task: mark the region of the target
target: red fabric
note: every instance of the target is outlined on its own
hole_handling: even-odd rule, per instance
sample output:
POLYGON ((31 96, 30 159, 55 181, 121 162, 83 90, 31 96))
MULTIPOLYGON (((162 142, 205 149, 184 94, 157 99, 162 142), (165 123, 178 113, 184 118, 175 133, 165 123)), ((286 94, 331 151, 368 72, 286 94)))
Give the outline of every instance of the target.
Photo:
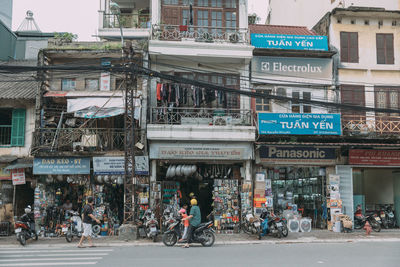
POLYGON ((186 25, 180 25, 179 28, 180 31, 188 31, 188 26, 186 25))
POLYGON ((160 101, 161 101, 161 89, 162 85, 163 84, 159 83, 157 85, 157 93, 156 91, 157 96, 157 100, 160 101))
MULTIPOLYGON (((184 227, 189 227, 189 220, 185 220, 183 221, 184 223, 184 227)), ((182 214, 183 219, 188 217, 188 215, 186 214, 182 214)))

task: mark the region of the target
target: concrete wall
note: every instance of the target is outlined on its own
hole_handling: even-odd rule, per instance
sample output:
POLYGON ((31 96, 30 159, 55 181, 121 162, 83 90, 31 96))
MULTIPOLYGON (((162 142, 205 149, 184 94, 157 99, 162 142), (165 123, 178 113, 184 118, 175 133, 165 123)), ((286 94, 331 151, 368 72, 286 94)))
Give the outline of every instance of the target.
MULTIPOLYGON (((15 55, 15 49, 17 37, 11 32, 10 28, 6 27, 0 20, 0 60, 7 61, 11 59, 14 59, 15 55)), ((1 8, 1 3, 0 6, 1 8)))
POLYGON ((11 29, 12 27, 12 13, 13 1, 11 0, 0 0, 0 19, 7 27, 11 29))

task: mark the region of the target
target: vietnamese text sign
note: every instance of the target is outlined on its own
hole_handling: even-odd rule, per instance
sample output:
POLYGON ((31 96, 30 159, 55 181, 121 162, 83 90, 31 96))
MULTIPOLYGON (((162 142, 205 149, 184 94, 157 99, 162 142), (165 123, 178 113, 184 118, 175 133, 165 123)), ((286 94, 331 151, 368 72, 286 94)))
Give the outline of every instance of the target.
POLYGON ((15 169, 13 170, 12 171, 12 184, 15 185, 22 185, 26 183, 25 178, 25 173, 24 169, 15 169))
POLYGON ((293 35, 271 34, 267 34, 251 33, 251 43, 254 47, 259 48, 279 49, 300 50, 313 50, 328 51, 328 43, 327 36, 303 35, 293 35))
POLYGON ((159 157, 166 159, 225 159, 232 160, 239 159, 243 159, 244 149, 242 148, 234 148, 224 147, 222 148, 216 147, 161 147, 159 149, 159 157))
POLYGON ((334 164, 336 159, 336 152, 335 148, 318 147, 300 146, 261 146, 259 149, 259 154, 261 162, 266 162, 278 164, 298 164, 325 163, 334 164))
POLYGON ((341 125, 340 114, 311 114, 289 113, 258 113, 259 134, 269 134, 276 135, 280 134, 293 135, 341 135, 341 125))
POLYGON ((100 91, 110 91, 110 73, 108 72, 104 72, 106 73, 101 73, 100 86, 100 91))
POLYGON ((124 157, 93 157, 93 168, 94 174, 98 175, 113 174, 124 174, 125 172, 125 161, 124 157))
POLYGON ((262 77, 269 74, 276 75, 281 75, 305 78, 325 78, 330 79, 332 76, 332 59, 326 58, 310 58, 288 57, 280 57, 258 56, 254 56, 252 60, 252 77, 256 78, 258 77, 262 77))
POLYGON ((34 158, 33 169, 33 174, 90 174, 90 158, 76 157, 71 157, 49 158, 34 158))
POLYGON ((358 165, 372 165, 393 166, 400 166, 400 150, 380 150, 354 149, 349 150, 349 164, 358 165))

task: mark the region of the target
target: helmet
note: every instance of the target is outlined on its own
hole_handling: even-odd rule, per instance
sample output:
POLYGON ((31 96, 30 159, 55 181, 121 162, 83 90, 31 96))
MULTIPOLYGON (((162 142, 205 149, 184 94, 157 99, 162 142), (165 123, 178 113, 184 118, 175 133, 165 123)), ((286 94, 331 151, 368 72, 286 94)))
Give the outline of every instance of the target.
POLYGON ((192 206, 198 205, 197 204, 197 200, 195 199, 191 199, 190 203, 191 205, 192 206))
POLYGON ((189 195, 190 198, 193 198, 195 196, 193 192, 192 191, 189 195))
POLYGON ((24 209, 25 213, 30 213, 31 211, 32 210, 30 205, 29 205, 24 209))

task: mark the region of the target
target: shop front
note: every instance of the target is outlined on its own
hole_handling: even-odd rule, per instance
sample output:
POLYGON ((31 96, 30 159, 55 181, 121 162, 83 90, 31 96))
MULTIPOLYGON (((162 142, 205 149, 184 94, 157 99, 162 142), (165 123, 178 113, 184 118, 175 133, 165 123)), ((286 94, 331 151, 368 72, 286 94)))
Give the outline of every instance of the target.
POLYGON ((214 219, 214 225, 219 233, 239 233, 241 209, 251 209, 251 200, 250 202, 252 184, 251 173, 251 162, 253 158, 253 146, 248 142, 235 142, 231 143, 223 142, 159 142, 155 141, 150 143, 151 177, 151 204, 157 215, 161 218, 165 211, 175 211, 185 204, 189 204, 192 192, 198 201, 203 221, 214 219))
POLYGON ((326 228, 327 218, 327 184, 329 174, 334 172, 334 168, 336 164, 337 153, 335 147, 317 146, 307 146, 267 145, 259 144, 256 150, 256 182, 254 194, 255 199, 266 199, 260 203, 254 202, 256 213, 259 208, 263 208, 263 202, 266 202, 266 208, 273 210, 276 214, 285 214, 285 210, 291 210, 298 213, 301 218, 310 218, 314 228, 326 228))

